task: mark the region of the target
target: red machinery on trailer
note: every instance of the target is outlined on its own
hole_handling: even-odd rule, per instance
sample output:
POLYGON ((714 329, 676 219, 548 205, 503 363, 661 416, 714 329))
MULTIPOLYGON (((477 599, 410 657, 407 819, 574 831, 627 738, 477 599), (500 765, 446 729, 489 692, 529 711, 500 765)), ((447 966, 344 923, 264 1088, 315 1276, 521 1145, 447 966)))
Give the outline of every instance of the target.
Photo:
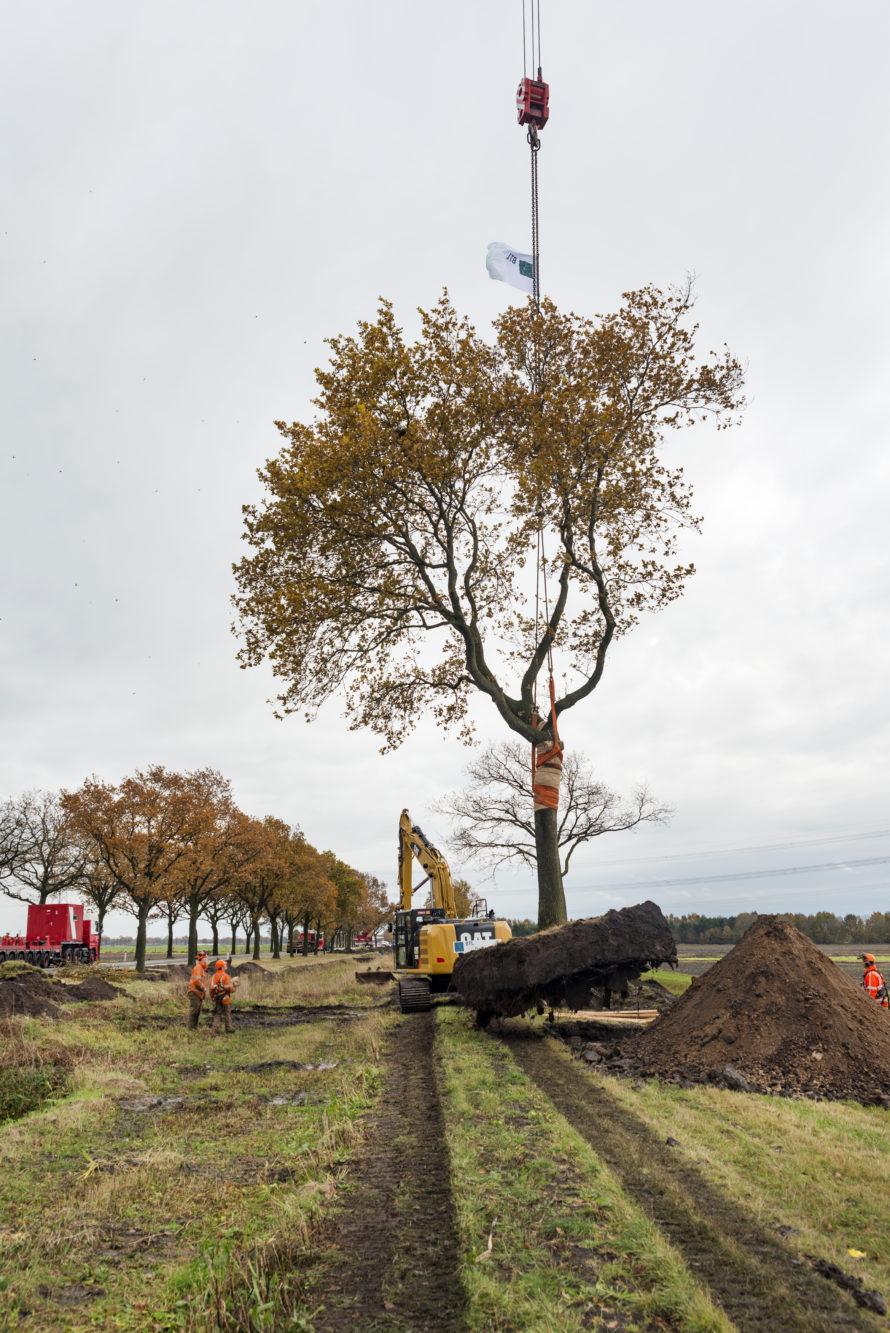
POLYGON ((93 927, 92 921, 84 916, 84 908, 77 904, 46 904, 42 906, 29 904, 25 936, 5 934, 0 938, 0 963, 15 959, 41 967, 60 966, 67 962, 92 963, 98 961, 100 950, 100 937, 93 927))

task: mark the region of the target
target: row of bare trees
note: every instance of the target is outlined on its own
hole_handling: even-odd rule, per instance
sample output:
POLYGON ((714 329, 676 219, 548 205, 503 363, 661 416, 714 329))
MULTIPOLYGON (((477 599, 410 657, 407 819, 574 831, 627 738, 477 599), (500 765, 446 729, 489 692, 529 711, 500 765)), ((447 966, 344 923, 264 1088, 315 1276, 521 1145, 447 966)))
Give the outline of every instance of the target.
POLYGON ((62 893, 75 892, 95 909, 100 933, 109 909, 123 910, 136 918, 136 967, 144 970, 148 920, 166 919, 170 953, 175 922, 188 919, 188 960, 196 957, 199 919, 210 923, 216 950, 223 925, 232 931, 232 948, 241 929, 259 957, 261 925, 267 924, 275 957, 302 925, 305 940, 312 926, 319 932, 374 930, 390 912, 383 882, 353 868, 329 851, 318 852, 299 830, 278 817, 251 818, 235 805, 229 780, 211 768, 179 773, 156 764, 113 785, 91 776, 77 791, 31 792, 0 805, 0 889, 11 898, 38 905, 62 893))

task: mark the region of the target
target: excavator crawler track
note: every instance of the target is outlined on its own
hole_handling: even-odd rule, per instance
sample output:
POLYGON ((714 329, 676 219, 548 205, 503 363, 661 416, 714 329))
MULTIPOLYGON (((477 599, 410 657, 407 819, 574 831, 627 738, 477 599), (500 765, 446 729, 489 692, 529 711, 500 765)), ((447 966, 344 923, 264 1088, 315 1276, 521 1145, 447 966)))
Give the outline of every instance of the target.
POLYGON ((399 1012, 406 1013, 427 1011, 432 1008, 432 1002, 429 979, 425 977, 415 977, 399 978, 398 983, 399 1012))

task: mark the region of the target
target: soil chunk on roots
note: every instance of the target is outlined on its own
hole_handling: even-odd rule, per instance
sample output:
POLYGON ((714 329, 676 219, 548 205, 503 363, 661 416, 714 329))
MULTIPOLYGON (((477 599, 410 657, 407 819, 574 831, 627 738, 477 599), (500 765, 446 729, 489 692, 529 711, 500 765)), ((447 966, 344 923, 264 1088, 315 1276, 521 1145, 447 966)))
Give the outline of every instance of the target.
POLYGON ((590 1006, 592 991, 626 993, 629 984, 643 972, 664 963, 676 965, 676 947, 668 925, 658 905, 650 901, 636 906, 610 911, 601 917, 581 920, 457 957, 452 983, 465 1004, 486 1015, 514 1016, 541 1005, 577 1010, 590 1006))

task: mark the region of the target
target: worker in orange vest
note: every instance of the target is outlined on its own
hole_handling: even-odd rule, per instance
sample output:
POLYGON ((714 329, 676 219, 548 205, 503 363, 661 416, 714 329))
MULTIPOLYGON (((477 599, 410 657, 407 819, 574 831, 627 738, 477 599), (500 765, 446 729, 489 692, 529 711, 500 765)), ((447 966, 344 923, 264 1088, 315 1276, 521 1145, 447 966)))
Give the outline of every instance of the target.
POLYGON ((888 992, 883 975, 877 970, 874 955, 867 953, 860 955, 864 967, 863 984, 867 994, 880 1003, 883 1007, 888 1008, 888 992))
POLYGON ((230 976, 226 970, 226 962, 222 959, 218 959, 213 977, 210 983, 210 995, 213 1002, 213 1016, 212 1031, 213 1035, 218 1035, 220 1025, 224 1020, 226 1033, 232 1033, 230 1010, 232 995, 238 982, 230 976))
POLYGON ((203 951, 199 951, 188 985, 189 1012, 187 1023, 188 1028, 192 1030, 197 1029, 204 999, 206 995, 207 954, 203 951))

